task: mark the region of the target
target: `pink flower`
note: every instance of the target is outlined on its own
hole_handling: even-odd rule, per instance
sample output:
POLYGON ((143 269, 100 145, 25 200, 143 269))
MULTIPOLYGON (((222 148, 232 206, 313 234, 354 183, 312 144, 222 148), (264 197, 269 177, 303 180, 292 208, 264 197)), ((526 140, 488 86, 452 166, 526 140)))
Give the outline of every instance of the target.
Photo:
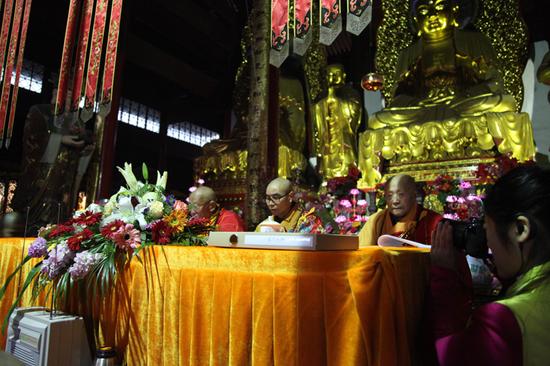
POLYGON ((113 239, 116 245, 120 248, 124 250, 130 251, 138 247, 141 243, 141 239, 140 232, 131 224, 127 224, 120 227, 118 231, 113 235, 113 239))
POLYGON ((460 183, 459 188, 462 190, 468 189, 472 187, 471 183, 466 181, 464 181, 460 183))
POLYGON ((189 190, 188 188, 189 192, 193 192, 198 188, 195 186, 190 187, 189 190))
POLYGON ((469 201, 475 201, 480 202, 482 201, 481 197, 480 197, 476 195, 469 195, 465 198, 469 201))
POLYGON ((447 195, 446 202, 453 203, 458 201, 458 197, 457 197, 453 195, 449 195, 448 197, 447 195))
POLYGON ((339 204, 344 207, 348 208, 352 207, 352 205, 350 201, 346 199, 342 200, 340 200, 339 204))
POLYGON ((459 216, 455 213, 447 213, 443 215, 443 218, 457 221, 458 219, 459 221, 459 216))
POLYGON ((356 188, 354 188, 350 190, 350 194, 355 196, 359 194, 361 192, 356 188))
POLYGON ((173 208, 175 210, 187 210, 187 204, 185 202, 178 200, 177 199, 174 203, 173 208))
POLYGON ((357 201, 357 205, 363 207, 363 206, 367 206, 368 202, 364 199, 361 199, 357 201))
POLYGON ((336 222, 340 224, 345 222, 347 221, 347 217, 342 215, 338 216, 334 219, 335 221, 336 222))

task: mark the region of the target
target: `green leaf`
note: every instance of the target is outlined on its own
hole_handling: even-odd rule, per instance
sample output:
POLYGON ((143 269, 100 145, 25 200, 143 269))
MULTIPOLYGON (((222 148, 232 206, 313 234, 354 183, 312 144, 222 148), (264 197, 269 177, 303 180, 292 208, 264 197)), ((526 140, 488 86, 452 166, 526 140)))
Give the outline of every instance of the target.
POLYGON ((40 262, 33 267, 28 274, 26 279, 17 296, 14 302, 8 311, 6 316, 2 325, 2 333, 4 333, 9 321, 11 315, 14 310, 18 305, 23 295, 28 287, 35 278, 40 272, 41 266, 42 268, 42 263, 40 262))
POLYGON ((148 181, 148 169, 146 164, 144 163, 142 163, 142 173, 143 177, 146 182, 148 181))
POLYGON ((0 300, 2 299, 8 287, 15 275, 20 272, 22 268, 31 258, 30 256, 26 256, 24 259, 16 268, 7 278, 4 284, 0 290, 0 300))

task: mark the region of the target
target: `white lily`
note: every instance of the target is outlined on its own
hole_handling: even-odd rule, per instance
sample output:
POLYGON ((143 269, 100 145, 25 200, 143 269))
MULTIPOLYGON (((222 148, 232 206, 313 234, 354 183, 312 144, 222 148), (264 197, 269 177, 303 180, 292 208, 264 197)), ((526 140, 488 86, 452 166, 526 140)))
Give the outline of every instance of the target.
POLYGON ((132 165, 128 163, 124 163, 124 169, 120 168, 122 167, 117 167, 117 168, 124 178, 128 187, 131 191, 135 191, 140 188, 139 187, 137 179, 134 174, 132 170, 132 165))
POLYGON ((134 224, 137 220, 142 231, 145 229, 147 224, 145 217, 144 212, 147 208, 147 205, 142 203, 139 204, 134 208, 131 201, 132 197, 123 196, 125 197, 119 197, 117 206, 108 217, 103 220, 102 225, 103 226, 113 221, 118 219, 128 223, 134 224))
POLYGON ((166 188, 167 178, 167 171, 164 171, 161 177, 159 170, 158 172, 157 170, 157 177, 156 186, 160 186, 164 189, 166 188))

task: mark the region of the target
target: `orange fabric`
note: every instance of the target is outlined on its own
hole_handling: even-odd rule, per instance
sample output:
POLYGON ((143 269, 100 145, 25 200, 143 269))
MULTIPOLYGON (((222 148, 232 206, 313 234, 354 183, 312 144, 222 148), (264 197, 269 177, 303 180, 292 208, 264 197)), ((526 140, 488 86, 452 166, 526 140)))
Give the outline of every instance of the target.
MULTIPOLYGON (((324 252, 257 250, 203 247, 156 246, 140 253, 142 264, 134 260, 117 285, 115 293, 96 309, 95 318, 99 320, 107 344, 114 345, 129 365, 242 365, 247 364, 270 365, 410 365, 413 340, 417 336, 427 277, 428 255, 416 249, 384 250, 375 246, 356 251, 324 252)), ((2 279, 8 274, 4 262, 17 262, 21 244, 17 239, 0 239, 0 267, 2 279)), ((4 316, 10 298, 6 297, 0 304, 0 316, 4 316)))
POLYGON ((224 232, 239 232, 244 231, 244 223, 240 216, 236 213, 232 211, 221 208, 216 225, 216 230, 224 232))

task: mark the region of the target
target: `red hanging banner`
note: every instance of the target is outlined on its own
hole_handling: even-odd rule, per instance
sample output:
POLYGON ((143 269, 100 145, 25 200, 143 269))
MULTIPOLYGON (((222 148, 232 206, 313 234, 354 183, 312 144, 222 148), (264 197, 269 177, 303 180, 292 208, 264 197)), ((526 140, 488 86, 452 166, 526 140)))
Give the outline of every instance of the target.
POLYGON ((99 76, 101 59, 103 48, 103 43, 107 12, 108 8, 108 0, 97 0, 96 5, 94 19, 94 24, 91 41, 91 46, 87 70, 84 108, 82 110, 80 114, 80 119, 85 122, 93 116, 97 87, 99 76))
POLYGON ((0 142, 3 142, 4 131, 5 127, 7 111, 10 97, 11 87, 11 82, 14 64, 17 52, 17 47, 19 36, 21 22, 21 18, 23 13, 24 0, 17 0, 15 4, 15 10, 13 17, 12 27, 6 62, 3 75, 2 90, 0 101, 0 142))
POLYGON ((27 32, 32 2, 32 0, 26 0, 21 29, 19 43, 19 48, 17 58, 16 72, 12 95, 11 104, 9 111, 10 113, 6 140, 5 147, 9 148, 10 143, 13 132, 13 127, 14 125, 17 100, 21 71, 24 59, 24 52, 27 32))
POLYGON ((123 0, 113 0, 111 7, 111 15, 108 34, 107 48, 105 56, 105 61, 101 95, 100 104, 100 115, 105 116, 109 113, 111 107, 112 93, 116 63, 120 25, 123 0))
POLYGON ((273 66, 278 67, 281 65, 288 56, 289 52, 289 0, 271 0, 271 39, 270 62, 273 66))
POLYGON ((319 43, 330 46, 342 31, 342 26, 341 7, 340 0, 321 0, 320 25, 320 36, 319 43))
POLYGON ((294 15, 294 29, 293 48, 293 52, 299 55, 304 55, 311 43, 313 38, 313 33, 311 30, 313 26, 312 9, 312 0, 295 0, 294 15))
POLYGON ((84 79, 88 48, 90 36, 90 30, 94 5, 94 0, 84 0, 82 17, 80 23, 76 59, 75 72, 72 90, 72 95, 70 109, 73 114, 78 110, 80 101, 83 96, 83 92, 82 87, 84 83, 84 79))
POLYGON ((78 11, 80 8, 80 0, 71 0, 69 9, 64 42, 60 68, 56 99, 55 112, 54 112, 57 124, 57 118, 65 111, 65 107, 67 92, 67 85, 70 74, 72 59, 73 48, 75 37, 75 30, 78 11))
POLYGON ((9 29, 11 22, 12 13, 14 2, 14 0, 7 0, 4 9, 2 21, 2 29, 0 35, 0 70, 3 70, 4 62, 6 55, 6 51, 7 41, 9 34, 9 29))
POLYGON ((348 11, 346 19, 346 31, 355 35, 359 35, 367 26, 371 22, 372 16, 372 0, 348 0, 348 11))

